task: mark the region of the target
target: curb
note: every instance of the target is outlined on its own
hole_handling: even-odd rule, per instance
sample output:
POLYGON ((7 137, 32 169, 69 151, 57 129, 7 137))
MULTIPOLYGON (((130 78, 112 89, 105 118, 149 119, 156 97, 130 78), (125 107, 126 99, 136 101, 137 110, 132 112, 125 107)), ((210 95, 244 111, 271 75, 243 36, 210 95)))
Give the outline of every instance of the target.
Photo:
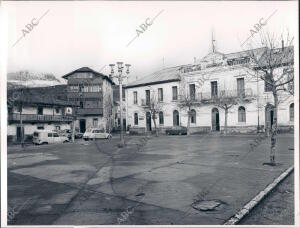
POLYGON ((242 209, 234 215, 228 220, 222 225, 236 225, 242 219, 257 205, 282 181, 283 180, 294 170, 294 166, 291 166, 278 177, 270 184, 245 205, 244 205, 242 209))

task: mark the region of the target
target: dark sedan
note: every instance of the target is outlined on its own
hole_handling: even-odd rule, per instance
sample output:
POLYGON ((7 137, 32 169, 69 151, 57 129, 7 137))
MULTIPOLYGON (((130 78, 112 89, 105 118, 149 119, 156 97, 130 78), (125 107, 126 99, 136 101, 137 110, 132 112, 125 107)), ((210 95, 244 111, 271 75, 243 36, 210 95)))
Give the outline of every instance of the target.
POLYGON ((171 128, 166 130, 166 134, 169 135, 187 135, 187 129, 186 127, 182 127, 178 126, 180 127, 173 127, 171 128))

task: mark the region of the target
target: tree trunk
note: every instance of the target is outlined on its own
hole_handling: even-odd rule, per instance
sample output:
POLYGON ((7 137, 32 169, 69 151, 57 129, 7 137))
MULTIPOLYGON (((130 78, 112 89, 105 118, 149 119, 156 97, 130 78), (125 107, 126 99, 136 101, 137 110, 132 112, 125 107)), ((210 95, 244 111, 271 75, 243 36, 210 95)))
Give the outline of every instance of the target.
POLYGON ((277 136, 276 138, 277 132, 277 119, 278 101, 278 96, 276 92, 277 91, 273 92, 274 100, 273 120, 273 125, 271 129, 271 140, 270 157, 270 163, 271 165, 275 165, 275 158, 276 150, 276 146, 277 136))
POLYGON ((225 122, 224 131, 224 135, 227 135, 227 123, 228 113, 228 109, 225 109, 225 122))
POLYGON ((155 129, 155 134, 157 138, 158 136, 158 131, 156 121, 156 117, 155 112, 152 116, 152 118, 154 123, 155 129))
POLYGON ((190 125, 191 115, 190 111, 191 113, 190 108, 189 106, 188 113, 188 117, 187 130, 187 134, 189 137, 190 133, 190 125))
POLYGON ((73 116, 72 125, 72 142, 76 141, 75 140, 75 116, 73 116))

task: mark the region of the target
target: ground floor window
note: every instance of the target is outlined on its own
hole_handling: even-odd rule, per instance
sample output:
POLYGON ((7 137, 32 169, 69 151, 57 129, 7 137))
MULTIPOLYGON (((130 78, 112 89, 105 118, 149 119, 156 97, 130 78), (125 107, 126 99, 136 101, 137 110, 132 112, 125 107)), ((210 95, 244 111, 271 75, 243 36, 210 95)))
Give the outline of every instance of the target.
POLYGON ((190 113, 191 123, 194 124, 196 123, 196 112, 193 108, 190 113))
POLYGON ((44 125, 38 125, 37 128, 39 130, 44 130, 44 125))
POLYGON ((163 112, 159 112, 159 124, 162 125, 164 124, 164 117, 163 112))
POLYGON ((245 108, 242 106, 241 105, 238 109, 238 122, 246 122, 246 115, 245 108))
POLYGON ((98 118, 93 118, 93 126, 96 127, 98 126, 98 118))
POLYGON ((57 130, 60 130, 62 128, 59 126, 55 126, 56 131, 57 130))
POLYGON ((290 121, 294 121, 294 103, 292 103, 291 105, 290 103, 289 111, 290 117, 290 121))
POLYGON ((137 125, 138 125, 138 113, 134 113, 134 124, 137 125))
POLYGON ((174 110, 173 113, 173 126, 179 126, 179 112, 176 110, 174 110))

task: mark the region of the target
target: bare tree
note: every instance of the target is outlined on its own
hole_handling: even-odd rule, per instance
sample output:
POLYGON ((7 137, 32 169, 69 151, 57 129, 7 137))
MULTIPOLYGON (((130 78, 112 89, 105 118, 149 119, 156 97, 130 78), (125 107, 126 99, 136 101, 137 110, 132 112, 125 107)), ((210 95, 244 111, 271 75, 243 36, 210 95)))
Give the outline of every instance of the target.
POLYGON ((220 91, 220 92, 217 96, 213 97, 213 100, 216 105, 220 108, 224 110, 225 114, 224 133, 226 136, 228 132, 228 116, 229 110, 239 103, 240 99, 240 97, 234 94, 232 94, 232 91, 228 90, 230 91, 222 90, 224 91, 220 91))
POLYGON ((144 108, 146 112, 149 111, 151 115, 151 118, 153 121, 155 129, 155 133, 157 137, 158 135, 158 130, 156 120, 158 115, 160 111, 162 111, 163 106, 163 102, 158 100, 158 97, 154 91, 155 90, 151 90, 151 94, 150 99, 148 102, 146 99, 146 106, 145 104, 144 108))
POLYGON ((188 118, 187 125, 187 135, 190 135, 190 127, 192 114, 192 108, 201 106, 201 101, 199 96, 197 96, 196 92, 196 88, 202 86, 204 82, 202 81, 199 82, 200 78, 196 81, 189 83, 183 76, 181 79, 181 84, 179 94, 178 105, 180 109, 187 109, 188 118))
POLYGON ((112 95, 108 93, 108 94, 105 95, 103 99, 104 103, 103 105, 104 111, 104 115, 103 115, 106 121, 106 131, 107 129, 108 133, 111 133, 112 127, 113 110, 113 102, 112 95))
POLYGON ((271 92, 273 96, 274 101, 273 102, 273 124, 271 129, 271 134, 270 161, 270 165, 275 165, 276 142, 278 110, 278 105, 280 102, 281 95, 285 93, 293 94, 294 68, 293 70, 294 60, 294 49, 292 45, 293 41, 289 34, 285 35, 285 41, 283 38, 283 34, 279 37, 273 34, 268 33, 262 31, 260 34, 260 37, 258 45, 263 48, 263 52, 259 53, 256 48, 255 50, 252 43, 250 46, 252 48, 247 51, 250 58, 249 64, 245 65, 249 70, 249 75, 254 77, 258 77, 265 82, 265 90, 271 92))

